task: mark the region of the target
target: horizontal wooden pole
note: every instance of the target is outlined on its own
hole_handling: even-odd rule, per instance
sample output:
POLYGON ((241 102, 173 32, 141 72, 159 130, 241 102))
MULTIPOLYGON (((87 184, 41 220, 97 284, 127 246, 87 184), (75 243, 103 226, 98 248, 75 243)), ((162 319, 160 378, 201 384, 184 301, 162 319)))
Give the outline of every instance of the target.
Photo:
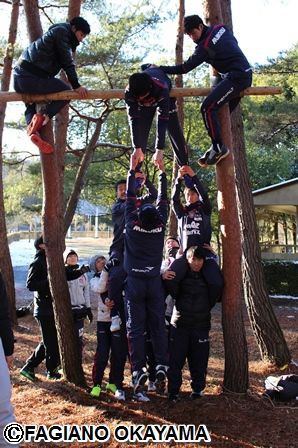
MULTIPOLYGON (((0 102, 13 102, 22 101, 26 103, 35 102, 46 102, 52 100, 79 100, 81 99, 78 93, 73 90, 67 90, 55 93, 38 95, 25 94, 21 94, 14 92, 0 92, 0 102)), ((100 99, 104 100, 111 99, 124 99, 124 89, 112 89, 110 90, 88 90, 88 96, 86 100, 100 99)), ((207 96, 211 90, 210 88, 173 88, 170 93, 170 96, 179 97, 188 97, 207 96)), ((265 87, 252 87, 248 88, 241 93, 241 96, 252 95, 275 95, 283 93, 280 87, 263 86, 265 87)))

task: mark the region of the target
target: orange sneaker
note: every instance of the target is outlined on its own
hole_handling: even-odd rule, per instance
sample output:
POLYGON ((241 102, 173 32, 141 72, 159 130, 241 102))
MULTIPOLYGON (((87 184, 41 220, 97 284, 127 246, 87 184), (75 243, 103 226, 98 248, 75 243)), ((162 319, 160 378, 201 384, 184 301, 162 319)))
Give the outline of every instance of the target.
POLYGON ((38 135, 36 134, 32 134, 30 137, 30 139, 39 149, 42 153, 46 154, 50 154, 54 152, 54 150, 53 146, 44 140, 38 135))
POLYGON ((39 131, 43 124, 45 118, 44 115, 40 114, 35 114, 27 127, 27 134, 30 136, 38 131, 39 131))

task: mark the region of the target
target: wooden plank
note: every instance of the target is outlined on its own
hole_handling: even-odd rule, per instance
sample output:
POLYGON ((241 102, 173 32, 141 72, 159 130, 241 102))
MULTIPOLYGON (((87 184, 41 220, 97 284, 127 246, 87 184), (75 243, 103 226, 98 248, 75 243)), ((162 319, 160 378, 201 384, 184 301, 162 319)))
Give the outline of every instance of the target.
MULTIPOLYGON (((78 93, 72 90, 65 91, 49 94, 40 95, 20 94, 13 92, 0 92, 0 102, 13 102, 22 101, 27 103, 34 102, 46 102, 52 100, 80 100, 78 93)), ((87 99, 81 101, 97 99, 107 100, 108 99, 124 99, 124 89, 112 89, 110 90, 89 90, 87 99)), ((173 88, 170 93, 170 96, 179 97, 188 97, 207 96, 211 90, 210 88, 173 88)), ((282 89, 279 87, 262 86, 260 87, 251 87, 245 90, 241 94, 241 96, 252 95, 277 95, 282 93, 282 89)))

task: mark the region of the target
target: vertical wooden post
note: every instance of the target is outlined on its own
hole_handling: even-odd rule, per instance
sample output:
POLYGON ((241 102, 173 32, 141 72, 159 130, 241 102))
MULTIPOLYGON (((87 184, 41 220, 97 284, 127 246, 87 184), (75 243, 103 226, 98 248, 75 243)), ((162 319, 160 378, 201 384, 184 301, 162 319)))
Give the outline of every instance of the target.
MULTIPOLYGON (((225 356, 224 388, 234 392, 246 392, 248 385, 248 362, 247 347, 242 310, 243 298, 241 264, 241 249, 240 224, 238 215, 234 166, 232 154, 216 165, 216 173, 218 192, 218 206, 220 218, 223 252, 223 269, 225 285, 222 303, 222 319, 224 336, 225 356)), ((220 110, 219 114, 223 143, 232 151, 232 140, 230 116, 228 105, 224 105, 220 110)), ((204 4, 205 20, 208 25, 213 25, 221 22, 221 8, 218 0, 206 0, 204 4)))

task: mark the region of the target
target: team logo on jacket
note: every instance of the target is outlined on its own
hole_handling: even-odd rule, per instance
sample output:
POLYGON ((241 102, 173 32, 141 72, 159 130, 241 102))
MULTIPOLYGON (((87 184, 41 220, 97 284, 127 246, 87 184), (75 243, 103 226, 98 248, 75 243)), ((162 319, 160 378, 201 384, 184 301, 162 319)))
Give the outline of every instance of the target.
POLYGON ((133 273, 134 272, 147 273, 154 269, 154 267, 148 266, 147 267, 143 267, 145 268, 143 269, 132 268, 133 273))
POLYGON ((215 45, 221 37, 225 32, 226 31, 225 28, 221 27, 223 28, 220 28, 218 32, 216 34, 212 39, 212 43, 215 45))
POLYGON ((159 233, 163 231, 163 227, 158 227, 150 230, 146 230, 141 227, 137 225, 136 224, 133 228, 133 230, 140 232, 148 233, 150 234, 155 233, 159 233))

